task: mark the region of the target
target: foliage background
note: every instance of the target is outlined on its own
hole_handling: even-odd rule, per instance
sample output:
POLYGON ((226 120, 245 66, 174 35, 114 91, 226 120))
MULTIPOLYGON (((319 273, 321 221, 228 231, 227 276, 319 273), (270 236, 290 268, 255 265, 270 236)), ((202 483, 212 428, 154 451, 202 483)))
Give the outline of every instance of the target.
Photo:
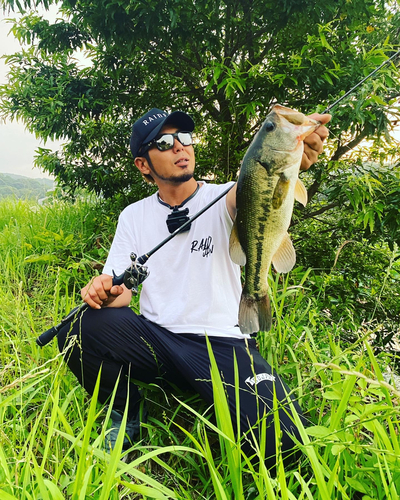
MULTIPOLYGON (((167 461, 144 460, 147 480, 133 466, 122 474, 119 459, 100 456, 101 413, 96 414, 74 381, 61 370, 55 347, 51 354, 39 351, 33 340, 52 322, 56 323, 75 303, 75 291, 102 265, 120 207, 151 192, 134 170, 128 147, 132 122, 151 107, 188 110, 197 121, 197 175, 219 181, 235 179, 241 158, 272 103, 279 102, 308 113, 325 108, 397 50, 400 23, 398 2, 378 0, 301 0, 263 1, 168 0, 164 2, 65 0, 60 3, 60 19, 52 25, 34 12, 34 2, 0 1, 10 16, 13 9, 25 12, 12 30, 23 45, 21 52, 9 57, 9 83, 0 89, 0 115, 21 120, 41 138, 61 138, 65 144, 55 155, 43 147, 37 153, 36 165, 55 175, 62 187, 76 196, 83 187, 110 201, 99 206, 49 205, 48 211, 23 205, 1 206, 1 329, 3 337, 1 365, 0 420, 2 427, 0 454, 0 488, 11 498, 35 498, 134 497, 129 487, 154 487, 154 478, 170 489, 142 490, 140 494, 163 498, 220 498, 237 494, 233 482, 245 469, 231 467, 225 453, 227 444, 221 436, 211 438, 197 420, 188 433, 175 433, 179 412, 173 405, 164 413, 156 409, 149 424, 149 439, 138 453, 147 454, 152 447, 191 443, 203 457, 197 461, 188 450, 179 454, 166 447, 167 461), (80 68, 73 54, 82 47, 91 63, 80 68), (49 372, 41 373, 43 363, 49 362, 49 372)), ((399 498, 398 392, 384 384, 399 371, 399 206, 400 196, 398 144, 389 139, 392 127, 399 118, 398 99, 400 90, 397 66, 391 63, 334 110, 330 139, 321 160, 305 176, 310 202, 305 209, 296 208, 291 229, 300 264, 288 278, 272 275, 271 290, 275 313, 273 335, 259 337, 261 353, 287 378, 315 428, 305 435, 304 460, 295 468, 280 472, 277 480, 245 468, 246 480, 238 498, 270 497, 347 498, 399 498)), ((46 8, 47 0, 35 2, 46 8)))
MULTIPOLYGON (((192 113, 197 125, 197 176, 210 176, 217 181, 235 179, 242 156, 272 103, 278 102, 308 113, 325 108, 394 52, 400 24, 398 2, 390 0, 328 0, 322 3, 314 0, 285 0, 278 4, 262 0, 241 0, 210 1, 170 0, 166 2, 117 1, 103 0, 94 4, 89 0, 66 0, 59 2, 60 18, 52 24, 34 13, 34 5, 47 6, 53 2, 1 0, 5 10, 18 9, 26 14, 13 26, 13 33, 26 48, 6 61, 10 64, 9 84, 0 88, 0 114, 21 120, 39 137, 66 140, 61 150, 54 154, 44 148, 39 149, 36 164, 57 177, 68 190, 86 187, 108 198, 120 196, 123 204, 138 199, 149 192, 133 165, 128 146, 131 124, 144 112, 153 107, 170 110, 182 109, 192 113), (84 50, 89 62, 87 67, 80 67, 74 57, 75 50, 84 50)), ((369 138, 374 151, 372 160, 378 163, 390 156, 389 134, 392 120, 398 117, 399 80, 394 65, 387 65, 375 78, 364 85, 352 98, 335 110, 332 126, 332 142, 319 169, 315 169, 310 178, 310 199, 327 190, 324 181, 332 182, 332 175, 343 170, 343 155, 353 152, 351 165, 365 162, 365 153, 353 149, 365 138, 369 138)))

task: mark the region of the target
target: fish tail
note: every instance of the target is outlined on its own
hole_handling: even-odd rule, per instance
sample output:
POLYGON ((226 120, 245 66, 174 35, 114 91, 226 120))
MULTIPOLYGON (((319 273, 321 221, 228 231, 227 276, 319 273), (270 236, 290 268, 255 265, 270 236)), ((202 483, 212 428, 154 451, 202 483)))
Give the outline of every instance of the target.
POLYGON ((258 298, 242 293, 239 308, 239 326, 243 334, 244 333, 251 334, 260 331, 270 331, 272 321, 270 300, 268 294, 262 297, 258 298))

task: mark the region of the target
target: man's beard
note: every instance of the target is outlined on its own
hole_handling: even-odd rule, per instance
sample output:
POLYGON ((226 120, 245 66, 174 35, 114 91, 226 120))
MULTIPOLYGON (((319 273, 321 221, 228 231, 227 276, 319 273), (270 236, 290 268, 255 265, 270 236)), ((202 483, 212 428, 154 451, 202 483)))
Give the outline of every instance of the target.
POLYGON ((147 157, 149 167, 152 173, 152 176, 161 180, 172 183, 173 184, 180 184, 188 181, 193 178, 193 172, 186 172, 176 176, 171 176, 167 177, 157 173, 149 157, 147 157))
POLYGON ((184 173, 183 175, 177 176, 166 177, 156 174, 158 178, 163 180, 174 184, 178 184, 186 182, 193 178, 193 173, 184 173))

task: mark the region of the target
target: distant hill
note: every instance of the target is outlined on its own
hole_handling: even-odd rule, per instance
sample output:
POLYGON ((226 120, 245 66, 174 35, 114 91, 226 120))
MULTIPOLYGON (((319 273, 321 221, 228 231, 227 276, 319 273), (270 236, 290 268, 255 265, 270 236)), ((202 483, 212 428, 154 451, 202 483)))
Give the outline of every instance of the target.
POLYGON ((54 181, 45 178, 39 179, 35 179, 13 174, 6 174, 0 173, 0 199, 10 197, 14 197, 20 199, 38 199, 46 197, 48 190, 54 188, 54 181))

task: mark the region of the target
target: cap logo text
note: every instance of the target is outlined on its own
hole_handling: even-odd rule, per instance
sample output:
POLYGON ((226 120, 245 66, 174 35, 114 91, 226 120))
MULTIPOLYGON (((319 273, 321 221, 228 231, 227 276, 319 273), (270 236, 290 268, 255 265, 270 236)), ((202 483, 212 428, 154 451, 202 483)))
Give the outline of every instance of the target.
POLYGON ((158 119, 162 118, 167 117, 167 115, 166 113, 162 114, 158 113, 160 114, 155 114, 146 118, 142 123, 146 126, 152 122, 158 119))

